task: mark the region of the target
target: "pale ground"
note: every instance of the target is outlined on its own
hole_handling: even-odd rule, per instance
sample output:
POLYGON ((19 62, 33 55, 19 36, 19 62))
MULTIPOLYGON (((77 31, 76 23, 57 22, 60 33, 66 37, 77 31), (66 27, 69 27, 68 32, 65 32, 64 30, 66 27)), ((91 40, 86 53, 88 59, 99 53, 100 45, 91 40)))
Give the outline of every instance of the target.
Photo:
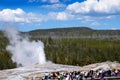
POLYGON ((17 68, 13 69, 3 70, 0 71, 0 80, 32 80, 29 78, 39 77, 39 79, 36 78, 35 80, 41 80, 40 77, 44 75, 45 72, 49 72, 64 71, 85 71, 94 70, 101 69, 105 70, 110 69, 120 69, 120 63, 114 62, 102 62, 104 63, 99 63, 88 65, 82 67, 78 66, 73 66, 65 65, 57 64, 49 63, 41 65, 38 65, 40 64, 30 66, 17 68))

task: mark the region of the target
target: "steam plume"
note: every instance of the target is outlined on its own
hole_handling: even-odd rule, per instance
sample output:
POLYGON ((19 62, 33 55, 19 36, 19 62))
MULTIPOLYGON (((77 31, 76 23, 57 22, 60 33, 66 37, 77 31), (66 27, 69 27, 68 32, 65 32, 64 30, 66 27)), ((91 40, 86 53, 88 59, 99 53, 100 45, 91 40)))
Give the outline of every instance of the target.
POLYGON ((12 60, 18 64, 16 65, 20 65, 21 64, 22 66, 26 66, 36 64, 36 63, 43 64, 47 61, 46 60, 44 52, 44 44, 40 41, 35 42, 37 41, 31 41, 26 37, 24 37, 20 36, 19 32, 18 31, 15 27, 7 27, 5 28, 4 29, 5 35, 7 36, 10 42, 10 44, 8 45, 6 49, 10 51, 12 54, 12 60))

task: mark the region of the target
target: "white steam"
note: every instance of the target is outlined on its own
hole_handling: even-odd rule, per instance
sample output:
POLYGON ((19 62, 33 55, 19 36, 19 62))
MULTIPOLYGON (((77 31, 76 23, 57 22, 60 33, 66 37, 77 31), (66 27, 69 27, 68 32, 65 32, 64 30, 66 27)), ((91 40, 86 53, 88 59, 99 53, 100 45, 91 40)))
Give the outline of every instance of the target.
POLYGON ((37 63, 42 64, 46 63, 46 60, 44 50, 44 44, 40 41, 35 42, 37 41, 31 41, 26 37, 24 37, 20 36, 20 35, 16 28, 10 27, 8 27, 4 29, 5 34, 8 38, 10 42, 11 43, 7 46, 7 50, 9 50, 12 54, 12 60, 17 63, 18 67, 20 64, 23 66, 33 65, 37 63))

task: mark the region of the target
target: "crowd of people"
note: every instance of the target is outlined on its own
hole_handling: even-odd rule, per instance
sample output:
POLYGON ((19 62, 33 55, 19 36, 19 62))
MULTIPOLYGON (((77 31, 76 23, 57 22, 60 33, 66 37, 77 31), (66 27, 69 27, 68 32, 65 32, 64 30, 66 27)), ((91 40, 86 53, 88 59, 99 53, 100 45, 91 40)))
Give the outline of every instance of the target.
POLYGON ((100 70, 92 71, 94 70, 86 71, 75 71, 69 72, 65 71, 55 72, 46 72, 44 78, 43 76, 43 80, 97 80, 95 79, 100 80, 105 80, 105 77, 120 77, 120 70, 118 69, 109 70, 105 70, 99 69, 100 70))

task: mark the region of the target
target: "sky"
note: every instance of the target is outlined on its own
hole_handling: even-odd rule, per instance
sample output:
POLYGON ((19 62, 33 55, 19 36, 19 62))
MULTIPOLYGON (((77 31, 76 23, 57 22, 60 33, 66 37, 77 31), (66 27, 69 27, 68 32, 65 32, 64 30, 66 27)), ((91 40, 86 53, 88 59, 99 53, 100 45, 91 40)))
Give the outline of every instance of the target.
POLYGON ((58 28, 77 27, 88 27, 94 29, 111 29, 113 30, 120 29, 120 0, 0 0, 0 29, 4 28, 2 27, 8 25, 9 25, 17 27, 20 31, 29 31, 37 29, 45 29, 58 28))

